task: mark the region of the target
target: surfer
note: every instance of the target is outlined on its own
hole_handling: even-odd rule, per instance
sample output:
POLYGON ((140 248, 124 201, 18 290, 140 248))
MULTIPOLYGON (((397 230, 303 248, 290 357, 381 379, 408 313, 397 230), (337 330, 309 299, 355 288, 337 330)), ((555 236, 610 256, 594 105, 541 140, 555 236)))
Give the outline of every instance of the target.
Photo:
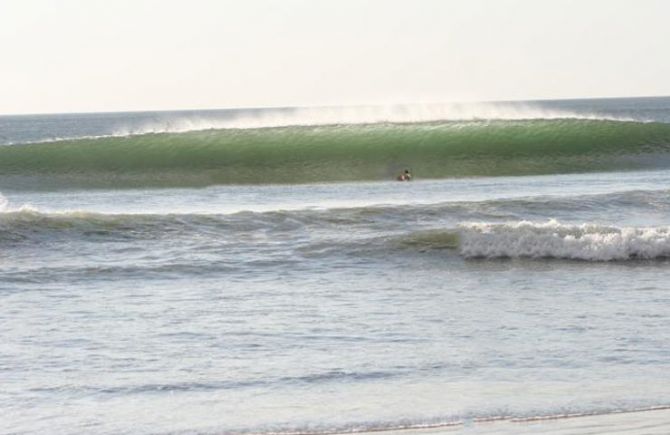
POLYGON ((412 176, 409 170, 407 168, 404 172, 397 177, 397 181, 411 181, 412 177, 412 176))

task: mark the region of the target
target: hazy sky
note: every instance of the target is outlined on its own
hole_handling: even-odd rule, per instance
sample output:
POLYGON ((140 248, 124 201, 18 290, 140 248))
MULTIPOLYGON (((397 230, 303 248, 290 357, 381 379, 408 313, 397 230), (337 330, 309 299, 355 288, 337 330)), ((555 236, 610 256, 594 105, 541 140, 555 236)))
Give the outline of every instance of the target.
POLYGON ((0 113, 19 113, 317 105, 335 105, 607 96, 670 95, 670 1, 659 0, 171 0, 0 0, 0 113))

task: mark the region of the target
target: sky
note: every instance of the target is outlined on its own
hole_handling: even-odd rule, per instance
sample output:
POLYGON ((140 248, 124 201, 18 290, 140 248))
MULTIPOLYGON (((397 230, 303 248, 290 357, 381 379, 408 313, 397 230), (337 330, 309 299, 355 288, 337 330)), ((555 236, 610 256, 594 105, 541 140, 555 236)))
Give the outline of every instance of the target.
POLYGON ((113 0, 0 0, 0 114, 291 106, 372 105, 507 100, 670 95, 670 1, 662 0, 113 0))

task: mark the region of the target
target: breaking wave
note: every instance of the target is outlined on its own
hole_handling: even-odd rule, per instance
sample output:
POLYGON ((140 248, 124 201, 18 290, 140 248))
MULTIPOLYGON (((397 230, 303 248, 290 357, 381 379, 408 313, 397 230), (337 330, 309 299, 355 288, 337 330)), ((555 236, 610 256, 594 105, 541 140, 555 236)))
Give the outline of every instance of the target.
POLYGON ((652 227, 648 228, 608 226, 589 223, 578 225, 566 225, 553 220, 543 223, 536 223, 525 221, 510 223, 464 223, 459 226, 459 250, 465 258, 550 258, 592 261, 607 261, 639 259, 656 259, 670 257, 670 227, 652 227))
MULTIPOLYGON (((214 233, 219 240, 237 240, 239 236, 259 231, 270 234, 275 231, 282 234, 328 228, 332 231, 339 231, 343 222, 371 231, 359 239, 341 238, 324 241, 317 237, 312 240, 297 240, 293 248, 309 256, 316 252, 327 255, 353 251, 364 256, 401 248, 417 252, 445 251, 454 253, 468 259, 523 258, 536 259, 561 259, 602 262, 611 261, 648 260, 670 258, 670 226, 644 227, 623 227, 597 223, 565 224, 553 219, 543 222, 534 222, 525 220, 502 222, 469 222, 462 219, 477 214, 486 219, 483 204, 495 205, 496 201, 481 203, 446 203, 441 205, 393 206, 319 210, 281 210, 261 212, 240 211, 230 214, 203 214, 199 213, 175 214, 110 214, 81 210, 46 212, 31 206, 9 207, 4 197, 0 196, 0 242, 33 243, 58 237, 90 239, 96 237, 108 239, 143 239, 150 240, 199 233, 212 240, 214 233), (452 227, 419 229, 401 233, 396 229, 398 224, 426 214, 443 214, 460 223, 452 227), (387 231, 393 234, 379 237, 377 231, 387 231)), ((634 193, 625 195, 631 201, 638 200, 643 203, 649 197, 634 193)), ((513 200, 508 202, 510 210, 524 206, 524 201, 513 200)), ((619 198, 618 195, 603 195, 603 199, 619 198)))
POLYGON ((108 187, 156 187, 203 186, 221 184, 257 184, 335 182, 391 179, 402 169, 411 168, 417 178, 530 175, 670 167, 670 125, 661 123, 578 119, 520 119, 516 120, 481 120, 410 123, 350 124, 194 131, 179 133, 152 133, 119 137, 85 138, 55 142, 4 146, 0 147, 0 181, 9 188, 108 187))

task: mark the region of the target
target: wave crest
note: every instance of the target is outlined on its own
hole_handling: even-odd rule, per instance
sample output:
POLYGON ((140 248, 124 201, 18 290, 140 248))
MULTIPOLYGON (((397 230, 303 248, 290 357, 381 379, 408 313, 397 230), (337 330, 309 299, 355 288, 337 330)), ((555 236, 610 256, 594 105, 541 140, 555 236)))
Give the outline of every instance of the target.
POLYGON ((141 135, 151 133, 178 133, 216 129, 252 129, 274 127, 372 124, 379 123, 419 123, 443 121, 517 120, 547 120, 570 119, 622 121, 647 121, 624 117, 616 117, 593 113, 581 113, 567 110, 551 109, 536 104, 518 103, 462 103, 340 107, 309 107, 241 110, 233 112, 226 111, 226 116, 214 114, 210 116, 184 116, 151 121, 139 126, 116 129, 115 136, 141 135))
POLYGON ((460 233, 460 253, 467 258, 554 258, 593 261, 606 261, 640 259, 654 259, 670 257, 670 227, 651 227, 647 228, 621 227, 592 224, 570 225, 562 224, 554 219, 544 223, 535 223, 527 221, 500 224, 490 223, 466 223, 459 225, 460 233))

